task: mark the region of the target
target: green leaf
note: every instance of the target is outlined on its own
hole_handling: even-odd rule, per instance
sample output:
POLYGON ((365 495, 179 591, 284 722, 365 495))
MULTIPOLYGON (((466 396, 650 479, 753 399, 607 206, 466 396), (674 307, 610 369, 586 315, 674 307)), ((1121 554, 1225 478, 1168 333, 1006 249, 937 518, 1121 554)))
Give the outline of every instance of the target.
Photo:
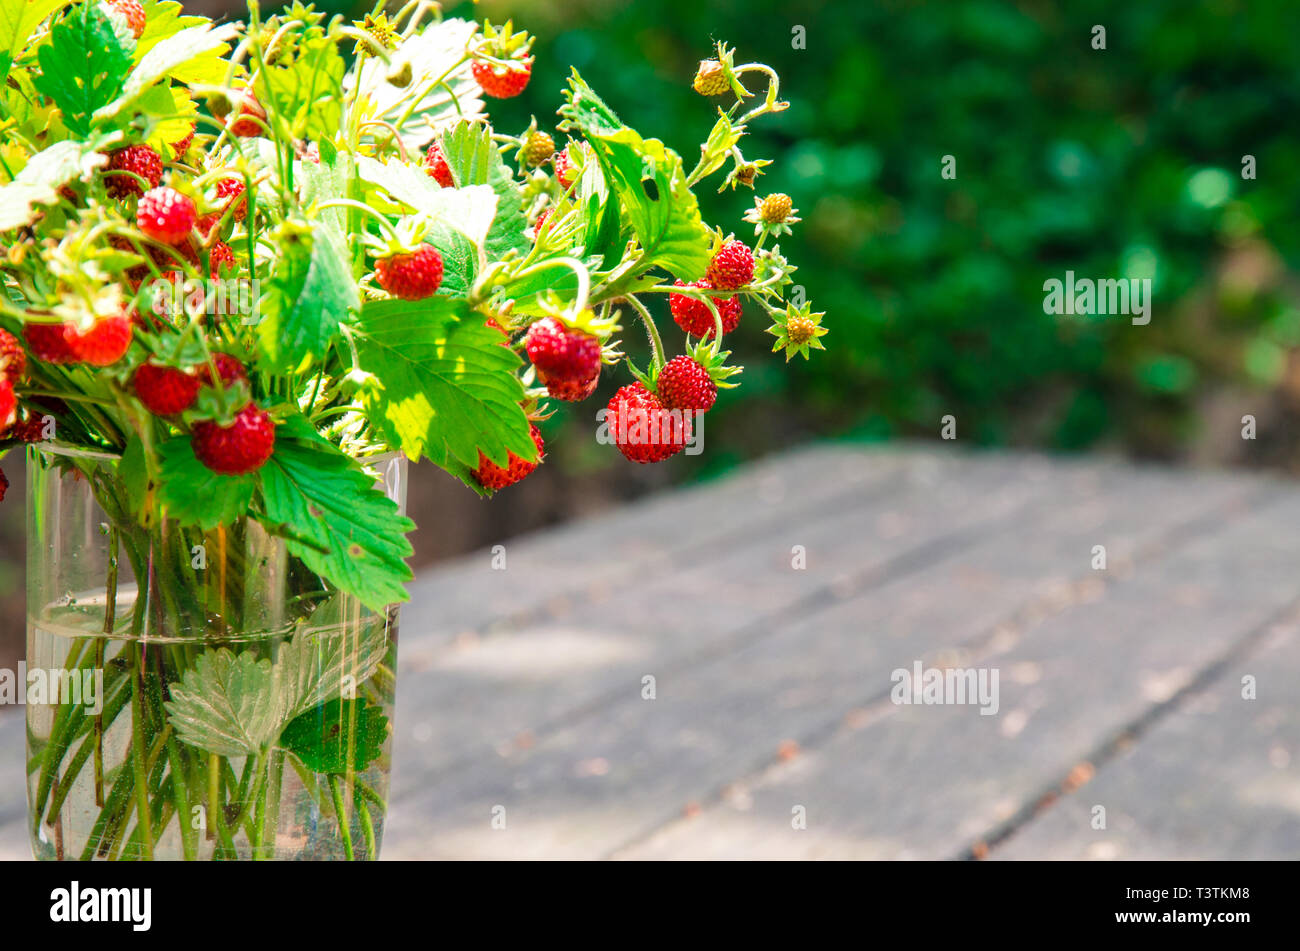
POLYGON ((178 435, 160 445, 159 500, 166 509, 168 517, 173 518, 183 525, 196 525, 206 531, 232 522, 248 513, 258 481, 256 473, 236 476, 221 475, 213 472, 196 459, 189 435, 178 435))
POLYGON ((359 626, 354 619, 355 603, 337 594, 318 608, 304 624, 304 628, 278 650, 274 669, 277 688, 281 696, 285 723, 336 699, 351 699, 387 658, 391 648, 387 614, 362 616, 359 626), (344 617, 336 617, 339 610, 346 612, 344 617))
MULTIPOLYGON (((405 536, 414 526, 350 458, 324 439, 293 439, 294 424, 287 425, 285 438, 277 437, 274 453, 261 472, 265 516, 285 534, 287 549, 312 570, 374 610, 383 610, 388 604, 408 600, 404 584, 413 577, 404 560, 413 552, 405 536)), ((298 425, 309 430, 311 425, 300 420, 298 425)))
POLYGON ((295 138, 315 140, 335 135, 340 127, 343 76, 345 65, 334 41, 324 36, 305 40, 300 46, 297 54, 289 65, 269 67, 262 72, 262 79, 269 92, 270 104, 276 113, 287 120, 295 138))
POLYGON ((389 196, 433 220, 429 241, 439 247, 438 235, 445 236, 448 231, 454 231, 464 236, 477 248, 484 248, 498 209, 498 197, 488 186, 480 185, 451 189, 439 188, 424 172, 397 161, 382 163, 366 156, 357 156, 358 176, 364 181, 382 188, 389 196))
POLYGON ((362 307, 357 343, 360 366, 375 377, 360 393, 371 419, 383 430, 390 442, 415 460, 424 455, 453 472, 451 459, 470 469, 477 467, 480 450, 498 464, 505 465, 510 451, 529 461, 537 457, 521 405, 525 393, 514 373, 520 362, 516 353, 500 344, 502 338, 463 302, 439 297, 415 302, 388 300, 369 302, 362 307))
POLYGON ((193 668, 186 672, 179 683, 170 686, 170 699, 165 704, 172 727, 183 742, 221 756, 244 756, 265 750, 279 735, 284 718, 283 702, 276 689, 271 661, 257 658, 255 650, 248 650, 236 654, 225 648, 200 654, 193 668))
POLYGON ((696 197, 687 185, 681 158, 657 139, 643 139, 634 129, 616 125, 617 119, 591 91, 575 70, 562 114, 582 130, 594 152, 608 184, 618 196, 624 214, 650 260, 686 282, 703 278, 710 260, 711 234, 702 221, 696 197), (653 181, 653 187, 642 183, 653 181))
POLYGON ((13 181, 0 188, 0 232, 32 223, 38 211, 34 206, 59 202, 59 189, 70 182, 90 175, 93 171, 107 163, 108 157, 100 150, 107 139, 94 142, 83 142, 68 140, 56 143, 31 157, 13 181))
POLYGON ((324 358, 330 343, 339 335, 339 329, 360 306, 360 298, 343 241, 332 224, 322 220, 279 258, 260 307, 262 318, 258 326, 258 333, 270 365, 283 371, 299 366, 307 357, 324 358))
POLYGON ((121 95, 103 110, 99 119, 116 115, 135 102, 150 86, 170 78, 182 83, 224 83, 226 68, 220 57, 227 51, 229 42, 237 36, 237 28, 233 23, 215 27, 205 20, 201 25, 188 27, 159 40, 137 63, 121 91, 121 95))
POLYGON ((0 75, 6 73, 15 56, 25 49, 32 34, 45 19, 68 4, 69 0, 0 0, 0 75))
POLYGON ((335 700, 301 715, 286 726, 280 737, 280 745, 295 754, 309 770, 318 774, 342 774, 352 771, 360 772, 381 754, 389 729, 388 720, 379 708, 359 699, 349 700, 335 700))
POLYGON ((117 474, 126 492, 128 506, 132 512, 139 513, 143 511, 148 494, 150 483, 146 454, 143 442, 138 435, 132 433, 118 465, 117 474))
POLYGON ((480 123, 460 122, 442 136, 442 148, 455 182, 462 188, 486 184, 497 196, 495 214, 482 244, 488 261, 499 261, 511 250, 526 251, 530 244, 524 233, 527 223, 521 207, 513 174, 505 164, 498 149, 492 141, 490 128, 480 123))
POLYGON ((35 87, 61 109, 64 124, 73 135, 84 136, 90 131, 92 117, 97 110, 115 99, 123 88, 131 62, 131 53, 117 33, 114 25, 97 3, 83 2, 52 28, 50 44, 39 49, 38 58, 42 74, 35 81, 35 87))

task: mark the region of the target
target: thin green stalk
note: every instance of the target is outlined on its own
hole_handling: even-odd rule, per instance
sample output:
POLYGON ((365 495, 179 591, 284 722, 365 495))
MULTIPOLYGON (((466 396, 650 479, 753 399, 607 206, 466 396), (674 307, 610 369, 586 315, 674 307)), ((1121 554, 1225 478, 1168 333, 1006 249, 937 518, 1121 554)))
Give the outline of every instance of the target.
POLYGON ((354 853, 350 830, 340 786, 339 778, 335 775, 331 775, 327 778, 338 822, 338 826, 346 860, 350 861, 354 860, 354 853))

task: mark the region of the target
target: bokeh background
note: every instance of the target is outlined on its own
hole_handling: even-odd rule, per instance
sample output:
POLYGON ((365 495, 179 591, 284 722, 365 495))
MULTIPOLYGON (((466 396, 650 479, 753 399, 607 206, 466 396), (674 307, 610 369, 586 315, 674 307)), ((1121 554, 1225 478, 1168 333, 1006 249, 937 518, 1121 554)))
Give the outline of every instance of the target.
MULTIPOLYGON (((597 398, 561 412, 547 424, 548 462, 531 478, 487 503, 427 466, 412 480, 418 566, 625 501, 665 484, 710 478, 753 458, 808 440, 938 439, 941 416, 954 415, 962 443, 1074 452, 1109 452, 1188 465, 1300 466, 1300 144, 1294 117, 1300 112, 1300 5, 1290 0, 1207 0, 962 2, 715 0, 489 0, 446 4, 446 14, 511 18, 538 37, 533 78, 523 97, 490 106, 499 129, 520 132, 533 114, 549 129, 571 65, 633 126, 691 158, 712 124, 714 108, 689 88, 695 67, 719 38, 738 46, 738 61, 762 60, 779 70, 789 111, 757 122, 745 144, 746 157, 774 159, 757 190, 789 192, 805 221, 782 245, 830 329, 827 352, 783 366, 754 311, 728 341, 746 368, 740 390, 724 394, 708 419, 704 454, 640 468, 592 439, 595 411, 620 380, 605 380, 597 398), (1151 324, 1133 327, 1126 318, 1060 318, 1043 315, 1043 282, 1069 269, 1084 278, 1152 278, 1155 294, 1151 324), (1242 415, 1257 418, 1257 439, 1241 439, 1242 415), (1106 28, 1106 50, 1091 48, 1094 24, 1106 28), (956 158, 956 179, 939 175, 945 154, 956 158), (806 31, 806 50, 791 45, 795 26, 806 31), (1246 155, 1254 157, 1256 178, 1241 176, 1246 155)), ((0 507, 0 664, 22 651, 23 563, 21 462, 8 459, 13 491, 0 507)), ((706 220, 744 236, 751 193, 714 193, 720 174, 699 195, 706 220)), ((237 16, 243 7, 212 1, 186 3, 193 12, 237 16)), ((371 5, 325 2, 316 7, 360 17, 371 5)))

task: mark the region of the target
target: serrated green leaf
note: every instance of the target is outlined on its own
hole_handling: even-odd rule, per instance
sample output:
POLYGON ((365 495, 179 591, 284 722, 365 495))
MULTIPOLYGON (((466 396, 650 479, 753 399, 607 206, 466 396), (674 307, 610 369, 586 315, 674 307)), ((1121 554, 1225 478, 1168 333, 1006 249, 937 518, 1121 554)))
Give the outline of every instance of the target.
POLYGON ((362 180, 382 188, 394 199, 432 220, 434 231, 449 229, 464 235, 477 248, 484 247, 498 207, 498 196, 486 185, 475 185, 453 189, 440 188, 422 171, 397 161, 382 163, 367 156, 357 156, 357 173, 362 180))
POLYGON ((84 136, 90 131, 92 118, 97 110, 114 100, 123 89, 131 63, 131 52, 118 34, 113 23, 96 3, 81 3, 51 29, 50 44, 41 47, 37 57, 42 73, 35 81, 36 88, 60 108, 64 125, 75 135, 84 136))
POLYGON ((516 353, 501 345, 500 333, 488 327, 464 302, 437 297, 415 302, 388 300, 365 303, 358 324, 357 344, 360 366, 375 378, 360 394, 372 420, 379 425, 391 442, 414 460, 424 455, 446 468, 450 458, 469 468, 477 467, 480 450, 497 464, 505 465, 510 451, 529 461, 537 457, 521 405, 524 390, 514 373, 520 362, 516 353))
POLYGON ((258 326, 258 333, 270 365, 280 369, 293 369, 308 357, 323 358, 331 342, 338 336, 340 328, 360 306, 360 298, 343 241, 332 224, 322 220, 314 225, 311 236, 279 259, 260 306, 262 318, 258 326))
POLYGON ((205 530, 228 524, 247 514, 258 482, 256 474, 233 476, 214 474, 195 457, 189 435, 178 435, 159 445, 159 499, 169 517, 184 525, 195 525, 205 530))
POLYGON ((505 164, 491 137, 490 129, 481 123, 460 122, 442 135, 441 144, 450 170, 457 185, 461 187, 487 185, 497 196, 496 210, 482 246, 489 261, 501 260, 510 250, 524 251, 530 245, 525 233, 527 222, 519 203, 517 188, 513 174, 505 164))
POLYGON ((0 75, 6 73, 14 57, 24 50, 31 36, 41 22, 68 4, 69 0, 0 0, 0 75))
POLYGON ((404 560, 413 552, 405 535, 414 526, 351 459, 325 440, 303 440, 277 437, 274 453, 261 471, 264 512, 270 523, 283 527, 288 550, 315 572, 375 610, 383 610, 388 604, 408 600, 404 585, 413 575, 404 560))
POLYGON ((288 724, 281 734, 279 744, 297 756, 309 770, 318 774, 343 774, 351 771, 360 772, 381 754, 389 729, 388 720, 379 708, 360 699, 346 700, 336 699, 303 714, 288 724))
POLYGON ((290 64, 267 67, 261 74, 273 110, 287 121, 295 138, 315 140, 336 134, 340 126, 343 78, 345 65, 334 41, 324 36, 303 41, 290 64))
POLYGON ((276 689, 271 662, 266 659, 259 660, 252 649, 235 654, 227 648, 202 653, 179 682, 170 686, 170 699, 165 702, 169 720, 178 737, 184 742, 217 755, 240 756, 257 753, 265 749, 278 737, 284 721, 284 704, 276 689))
POLYGON ((139 99, 150 86, 167 79, 173 79, 182 83, 216 83, 225 81, 225 67, 220 58, 228 49, 228 44, 237 34, 237 26, 230 24, 215 27, 206 21, 200 25, 188 27, 159 40, 138 62, 121 90, 120 98, 99 104, 105 107, 98 118, 106 118, 120 113, 139 99))
POLYGON ((139 513, 144 509, 149 489, 149 475, 144 445, 139 436, 133 433, 129 439, 117 467, 117 474, 126 492, 128 506, 132 512, 139 513))
POLYGON ((161 85, 150 87, 136 102, 135 109, 147 115, 161 118, 153 124, 145 141, 162 155, 170 157, 169 147, 183 139, 190 133, 195 125, 197 108, 186 87, 161 85))
POLYGON ((711 236, 700 215, 697 199, 686 183, 686 176, 679 156, 657 139, 643 139, 634 129, 615 125, 618 119, 592 92, 575 70, 570 80, 567 103, 560 112, 583 131, 597 159, 608 184, 618 196, 624 216, 652 261, 686 282, 703 278, 710 260, 711 236), (653 181, 653 187, 643 183, 653 181))
POLYGON ((67 140, 57 143, 32 156, 13 181, 0 188, 0 231, 30 224, 38 213, 34 206, 44 204, 53 204, 59 201, 59 189, 68 183, 89 175, 108 161, 107 156, 100 150, 99 143, 67 140))
POLYGON ((274 671, 277 688, 281 695, 285 723, 333 700, 351 698, 385 661, 391 648, 386 614, 363 616, 359 624, 352 618, 356 606, 350 599, 337 595, 321 605, 304 624, 304 628, 278 650, 274 671), (328 617, 335 609, 347 611, 347 616, 341 619, 328 617))

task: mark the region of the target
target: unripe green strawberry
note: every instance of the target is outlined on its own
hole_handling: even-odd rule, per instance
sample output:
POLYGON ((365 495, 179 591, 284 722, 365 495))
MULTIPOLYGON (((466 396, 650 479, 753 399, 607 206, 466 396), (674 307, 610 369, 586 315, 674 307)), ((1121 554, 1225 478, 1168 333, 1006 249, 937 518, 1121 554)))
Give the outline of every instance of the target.
POLYGON ((525 162, 531 167, 537 167, 543 164, 553 156, 556 150, 553 138, 545 132, 535 131, 525 141, 523 152, 525 162))
POLYGON ((773 193, 764 198, 760 205, 760 216, 763 221, 770 224, 778 224, 784 222, 790 214, 793 208, 791 197, 783 193, 773 193))
POLYGON ((725 94, 730 88, 723 66, 718 60, 703 60, 700 64, 692 84, 693 89, 702 96, 710 97, 725 94))

